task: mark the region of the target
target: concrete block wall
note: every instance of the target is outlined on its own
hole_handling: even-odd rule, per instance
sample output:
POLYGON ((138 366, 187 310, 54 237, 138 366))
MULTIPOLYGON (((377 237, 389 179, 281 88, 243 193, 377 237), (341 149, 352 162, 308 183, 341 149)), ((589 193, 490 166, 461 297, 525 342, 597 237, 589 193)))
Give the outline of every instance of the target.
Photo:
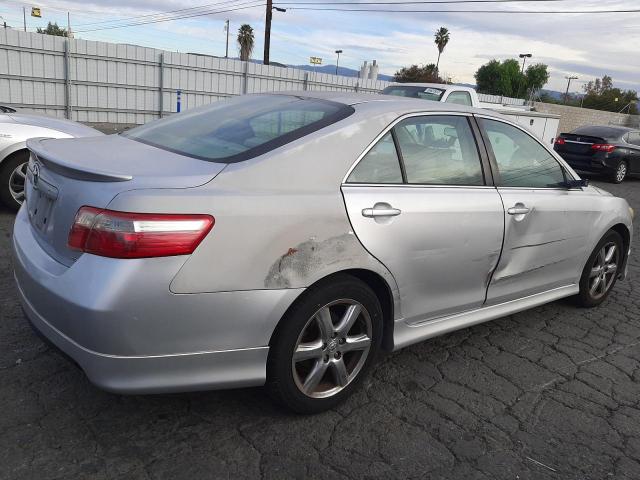
POLYGON ((617 125, 635 127, 640 126, 640 116, 575 107, 563 105, 535 102, 534 105, 535 110, 539 112, 560 115, 560 121, 558 133, 569 132, 579 127, 587 125, 617 125))

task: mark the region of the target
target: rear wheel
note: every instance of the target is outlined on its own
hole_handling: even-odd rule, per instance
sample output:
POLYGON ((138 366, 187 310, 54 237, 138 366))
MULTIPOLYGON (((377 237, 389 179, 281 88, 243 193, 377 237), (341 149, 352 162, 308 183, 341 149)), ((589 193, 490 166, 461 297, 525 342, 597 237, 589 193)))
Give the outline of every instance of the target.
POLYGON ((18 210, 25 199, 25 185, 27 166, 29 158, 29 151, 22 151, 13 154, 0 163, 0 199, 5 205, 13 210, 18 210))
POLYGON ((614 172, 611 176, 611 181, 617 184, 622 183, 626 176, 628 172, 628 165, 625 160, 621 160, 617 165, 614 172))
POLYGON ((614 231, 609 231, 600 241, 592 253, 587 262, 583 271, 580 282, 580 291, 576 298, 579 305, 586 307, 593 307, 599 305, 606 299, 616 282, 622 264, 623 256, 623 241, 620 235, 614 231))
POLYGON ((290 309, 282 320, 271 343, 267 368, 267 388, 272 397, 279 403, 299 413, 315 413, 329 409, 346 399, 354 390, 371 365, 380 347, 382 328, 382 312, 379 301, 373 291, 361 281, 348 275, 337 275, 313 287, 290 309))

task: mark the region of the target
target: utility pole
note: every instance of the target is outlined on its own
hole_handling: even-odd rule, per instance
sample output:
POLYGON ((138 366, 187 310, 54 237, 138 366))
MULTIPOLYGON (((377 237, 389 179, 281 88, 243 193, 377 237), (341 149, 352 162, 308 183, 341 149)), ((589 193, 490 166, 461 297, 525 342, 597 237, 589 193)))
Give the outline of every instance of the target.
POLYGON ((228 58, 229 42, 229 36, 230 22, 228 18, 225 23, 226 35, 226 45, 225 58, 228 58))
POLYGON ((266 6, 265 23, 265 35, 264 48, 263 65, 269 65, 270 38, 271 30, 272 14, 273 10, 280 12, 286 12, 286 8, 274 7, 273 4, 273 0, 267 0, 266 6))
POLYGON ((267 0, 266 4, 265 27, 264 49, 263 64, 265 65, 269 65, 270 42, 270 38, 272 17, 273 4, 272 0, 267 0))
POLYGON ((23 21, 24 29, 25 33, 27 31, 26 22, 26 7, 23 6, 23 21))
POLYGON ((337 55, 336 66, 336 70, 335 74, 338 75, 339 61, 340 54, 344 51, 340 49, 337 50, 335 50, 335 52, 337 55))
POLYGON ((73 36, 71 29, 70 22, 70 14, 71 13, 67 12, 67 38, 72 38, 73 36))
POLYGON ((567 86, 564 98, 564 104, 566 104, 568 100, 568 94, 570 86, 571 80, 575 80, 579 78, 576 76, 565 76, 565 79, 567 79, 567 86))

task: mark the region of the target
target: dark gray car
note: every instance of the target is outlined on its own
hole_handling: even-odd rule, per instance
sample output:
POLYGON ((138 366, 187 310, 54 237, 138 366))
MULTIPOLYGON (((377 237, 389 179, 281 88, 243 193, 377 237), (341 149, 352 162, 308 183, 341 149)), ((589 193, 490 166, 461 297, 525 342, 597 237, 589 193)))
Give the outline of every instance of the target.
POLYGON ((599 173, 605 176, 614 183, 621 183, 628 174, 640 174, 640 130, 617 126, 583 126, 569 133, 562 133, 555 142, 554 148, 570 166, 577 170, 599 173))

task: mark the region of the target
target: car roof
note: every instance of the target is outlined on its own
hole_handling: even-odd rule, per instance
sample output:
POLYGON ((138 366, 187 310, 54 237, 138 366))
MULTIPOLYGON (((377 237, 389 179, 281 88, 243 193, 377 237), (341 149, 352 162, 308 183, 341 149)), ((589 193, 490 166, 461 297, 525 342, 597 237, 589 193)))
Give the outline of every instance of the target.
POLYGON ((416 98, 387 95, 374 93, 337 92, 317 91, 291 91, 267 93, 271 95, 288 95, 336 102, 356 107, 366 105, 368 111, 374 110, 379 113, 392 112, 398 113, 427 112, 451 112, 472 113, 499 118, 505 118, 500 114, 492 110, 475 108, 459 104, 439 102, 416 98))
POLYGON ((637 130, 629 127, 621 126, 599 125, 589 125, 580 127, 570 132, 574 134, 579 134, 593 136, 601 136, 609 138, 620 137, 625 134, 632 131, 636 131, 637 130))

